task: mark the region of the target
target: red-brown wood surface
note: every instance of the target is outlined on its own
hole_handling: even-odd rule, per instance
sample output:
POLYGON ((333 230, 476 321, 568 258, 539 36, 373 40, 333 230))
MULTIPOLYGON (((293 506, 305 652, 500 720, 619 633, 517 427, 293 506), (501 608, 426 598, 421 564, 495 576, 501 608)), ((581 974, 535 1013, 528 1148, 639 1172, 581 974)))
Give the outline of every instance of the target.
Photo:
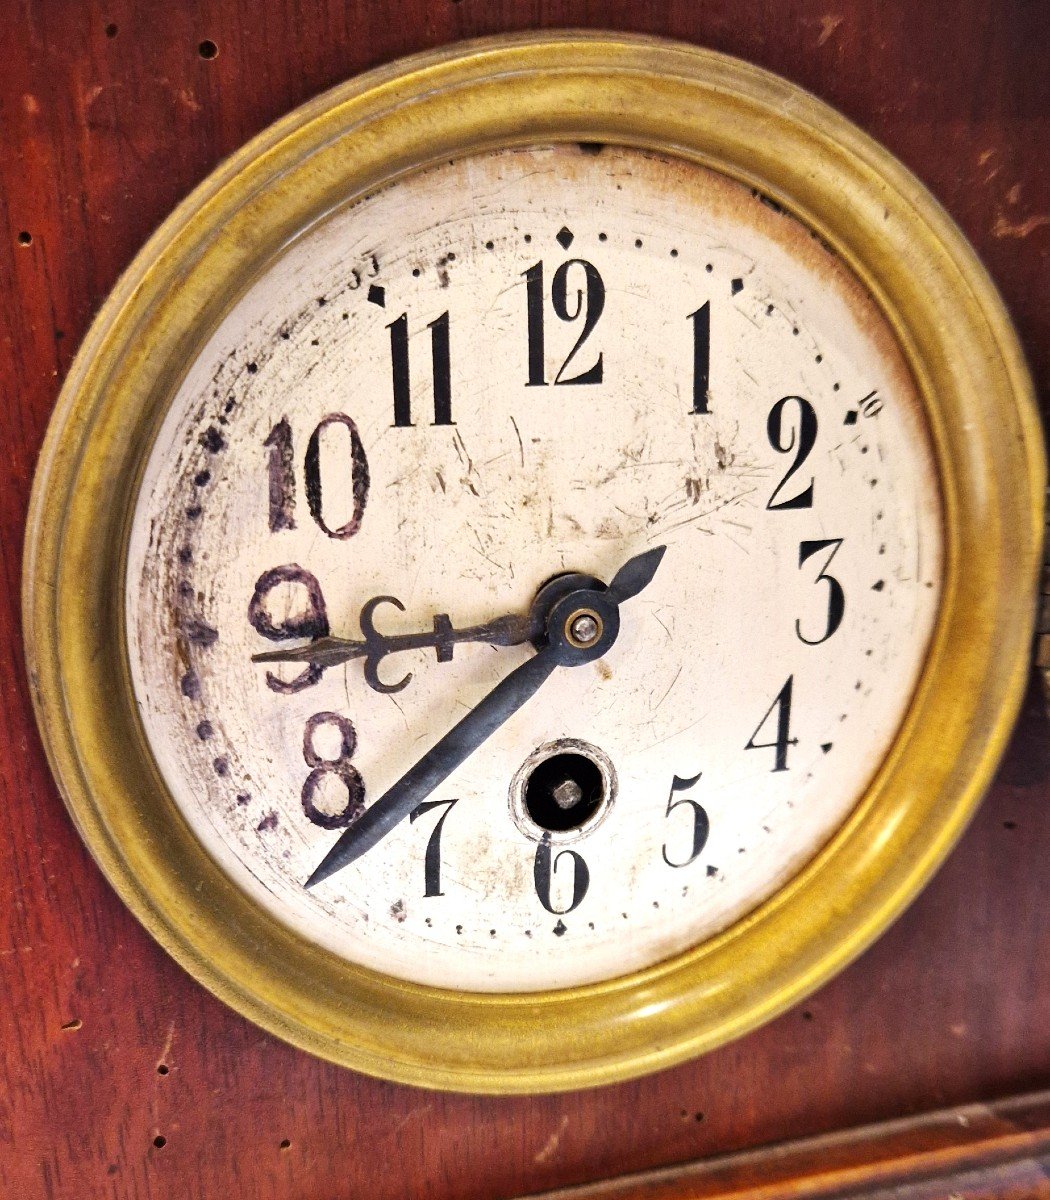
POLYGON ((973 1104, 758 1148, 534 1195, 531 1200, 744 1200, 942 1200, 1044 1200, 1050 1196, 1050 1091, 990 1104, 973 1104))
POLYGON ((1044 398, 1050 373, 1050 174, 1050 17, 1042 0, 838 0, 706 0, 705 4, 536 0, 196 0, 172 5, 129 0, 2 0, 0 94, 0 572, 0 779, 5 835, 0 841, 0 1194, 59 1197, 439 1197, 502 1197, 1047 1085, 1050 1080, 1050 962, 1045 905, 1050 816, 1050 736, 1033 697, 993 793, 951 859, 911 911, 859 961, 797 1011, 708 1058, 638 1082, 574 1095, 503 1100, 434 1094, 379 1082, 315 1061, 260 1032, 204 992, 160 951, 119 903, 80 844, 51 781, 32 719, 20 645, 19 592, 23 525, 33 466, 62 378, 96 308, 154 226, 222 158, 291 107, 365 68, 461 37, 525 28, 583 26, 661 33, 733 53, 787 76, 841 109, 917 171, 974 242, 1011 308, 1044 398))

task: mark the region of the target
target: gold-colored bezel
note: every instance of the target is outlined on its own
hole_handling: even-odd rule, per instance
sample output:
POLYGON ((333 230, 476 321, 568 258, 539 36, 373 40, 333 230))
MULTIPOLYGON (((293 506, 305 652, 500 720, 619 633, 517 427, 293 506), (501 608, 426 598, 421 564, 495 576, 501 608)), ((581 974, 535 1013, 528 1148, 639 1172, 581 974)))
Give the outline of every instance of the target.
POLYGON ((305 1050, 366 1072, 427 1087, 498 1092, 555 1090, 609 1082, 673 1064, 739 1036, 801 999, 857 955, 914 897, 964 829, 1004 748, 1027 674, 1040 551, 1045 463, 1031 384, 1013 331, 993 286, 957 228, 915 178, 871 139, 822 103, 778 77, 712 52, 638 37, 572 33, 479 41, 419 56, 365 75, 302 106, 226 161, 175 211, 134 260, 96 319, 71 369, 47 435, 31 501, 24 571, 25 636, 33 698, 52 769, 78 829, 115 889, 152 934, 196 978, 248 1018, 305 1050), (196 841, 163 785, 138 719, 130 682, 123 617, 123 577, 130 517, 144 460, 179 381, 230 304, 290 240, 347 202, 421 166, 491 148, 571 140, 616 143, 682 156, 761 190, 819 234, 866 285, 898 336, 926 410, 944 499, 946 558, 942 606, 923 675, 891 751, 858 806, 827 846, 779 893, 719 936, 667 962, 610 982, 526 996, 458 993, 403 982, 345 962, 286 929, 234 886, 196 841))

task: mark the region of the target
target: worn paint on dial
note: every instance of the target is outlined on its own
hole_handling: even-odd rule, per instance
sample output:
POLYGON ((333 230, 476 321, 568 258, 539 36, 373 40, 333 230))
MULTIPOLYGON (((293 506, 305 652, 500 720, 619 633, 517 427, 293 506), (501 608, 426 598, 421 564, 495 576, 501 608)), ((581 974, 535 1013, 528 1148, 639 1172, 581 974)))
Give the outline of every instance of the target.
POLYGON ((942 556, 941 511, 928 433, 899 350, 874 304, 820 241, 761 197, 700 167, 626 149, 569 146, 500 152, 435 166, 355 203, 294 243, 238 301, 188 370, 152 450, 136 509, 127 576, 127 631, 135 694, 157 763, 184 817, 234 881, 282 921, 348 959, 408 979, 469 990, 546 989, 620 976, 702 941, 755 907, 810 859, 850 812, 891 744, 919 674, 937 610, 942 556), (628 557, 661 543, 669 549, 652 585, 622 608, 622 633, 605 659, 558 672, 406 821, 359 861, 308 893, 301 886, 361 804, 373 801, 531 651, 449 640, 448 630, 525 612, 542 582, 566 569, 608 579, 628 557), (545 845, 512 785, 529 757, 566 738, 593 747, 615 800, 545 845), (361 638, 361 607, 381 594, 398 599, 364 614, 374 636, 431 631, 433 645, 329 670, 253 664, 251 655, 327 633, 361 638))

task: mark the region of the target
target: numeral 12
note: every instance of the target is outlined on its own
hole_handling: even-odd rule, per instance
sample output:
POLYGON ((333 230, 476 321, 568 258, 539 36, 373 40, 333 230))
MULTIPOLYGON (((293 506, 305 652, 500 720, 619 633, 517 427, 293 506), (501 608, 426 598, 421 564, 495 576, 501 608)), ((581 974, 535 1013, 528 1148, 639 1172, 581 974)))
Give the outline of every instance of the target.
MULTIPOLYGON (((557 385, 601 384, 603 378, 603 355, 599 353, 593 365, 568 378, 566 371, 597 324, 605 304, 605 286, 597 269, 584 259, 571 259, 561 264, 555 272, 551 284, 551 304, 558 319, 567 323, 574 323, 582 317, 583 327, 573 347, 557 372, 553 382, 557 385), (585 287, 576 290, 574 311, 569 305, 569 273, 572 268, 582 268, 585 287)), ((544 265, 542 259, 525 271, 528 344, 528 378, 526 386, 546 386, 545 361, 545 304, 544 265)))

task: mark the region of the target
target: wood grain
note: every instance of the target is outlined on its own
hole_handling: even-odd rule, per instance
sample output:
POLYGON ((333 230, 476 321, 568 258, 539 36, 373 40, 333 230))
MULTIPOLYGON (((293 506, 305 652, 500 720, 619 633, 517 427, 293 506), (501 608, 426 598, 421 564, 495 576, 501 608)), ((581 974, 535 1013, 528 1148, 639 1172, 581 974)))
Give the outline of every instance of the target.
POLYGON ((710 1196, 727 1200, 847 1200, 941 1200, 1037 1200, 1050 1195, 1050 1093, 1043 1092, 989 1104, 974 1104, 685 1164, 535 1196, 532 1200, 702 1200, 710 1196))
POLYGON ((995 787, 965 839, 918 903, 856 964, 807 1003, 751 1037, 697 1062, 629 1085, 558 1097, 499 1100, 432 1094, 378 1082, 314 1061, 261 1033, 202 991, 151 942, 113 895, 81 846, 50 779, 31 716, 20 646, 18 605, 22 529, 34 461, 63 376, 94 311, 154 226, 225 155, 293 106, 364 68, 461 37, 523 28, 585 26, 663 33, 736 54, 786 75, 843 110, 919 173, 973 241, 1013 312, 1045 403, 1050 377, 1050 173, 1044 151, 1050 129, 1049 25, 1043 4, 1018 0, 892 4, 870 0, 709 0, 708 4, 575 0, 372 0, 195 0, 164 6, 140 0, 3 0, 5 54, 0 83, 0 445, 5 478, 0 493, 1 784, 8 833, 0 854, 0 1194, 55 1197, 351 1197, 498 1197, 542 1190, 1043 1086, 1050 1080, 1050 959, 1045 912, 1046 849, 1050 832, 1050 737, 1034 693, 995 787))

